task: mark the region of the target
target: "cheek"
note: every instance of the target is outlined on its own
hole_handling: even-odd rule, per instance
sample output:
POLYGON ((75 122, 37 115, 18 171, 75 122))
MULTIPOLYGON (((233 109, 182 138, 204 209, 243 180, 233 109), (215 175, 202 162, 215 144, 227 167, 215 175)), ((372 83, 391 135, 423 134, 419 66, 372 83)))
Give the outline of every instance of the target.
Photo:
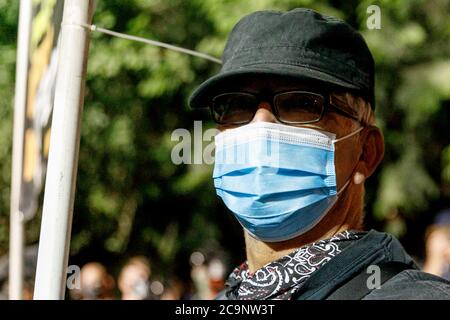
MULTIPOLYGON (((335 143, 335 162, 338 191, 349 179, 353 178, 353 174, 358 161, 360 145, 359 138, 359 134, 355 134, 355 135, 335 143)), ((330 112, 324 120, 323 126, 327 131, 336 133, 338 138, 349 134, 355 131, 359 128, 359 124, 352 120, 330 112)))
POLYGON ((448 264, 450 265, 450 241, 447 242, 449 242, 448 244, 449 246, 446 251, 445 254, 446 259, 448 264))
POLYGON ((335 163, 337 179, 337 184, 339 190, 348 180, 353 178, 355 168, 357 164, 358 160, 358 149, 359 145, 356 138, 351 137, 347 140, 341 141, 335 144, 335 163))

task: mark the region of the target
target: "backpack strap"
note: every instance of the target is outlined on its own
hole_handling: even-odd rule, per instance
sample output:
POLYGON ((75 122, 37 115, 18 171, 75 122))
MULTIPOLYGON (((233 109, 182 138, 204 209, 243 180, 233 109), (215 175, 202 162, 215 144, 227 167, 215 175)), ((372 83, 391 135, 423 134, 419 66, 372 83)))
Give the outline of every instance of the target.
MULTIPOLYGON (((361 272, 340 287, 329 295, 326 299, 329 300, 360 300, 367 295, 373 290, 377 290, 374 288, 369 288, 367 281, 371 277, 375 276, 375 274, 368 272, 367 268, 364 268, 361 272)), ((412 266, 401 262, 392 261, 375 265, 379 267, 379 269, 380 283, 379 281, 380 286, 390 279, 404 270, 413 268, 412 266)))

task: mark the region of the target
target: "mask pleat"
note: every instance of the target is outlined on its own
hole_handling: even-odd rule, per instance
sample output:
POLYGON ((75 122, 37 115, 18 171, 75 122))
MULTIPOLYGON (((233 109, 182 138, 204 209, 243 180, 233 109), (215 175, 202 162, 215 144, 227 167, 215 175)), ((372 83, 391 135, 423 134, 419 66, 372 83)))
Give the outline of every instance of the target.
POLYGON ((334 134, 307 128, 299 128, 275 123, 257 122, 234 129, 230 129, 216 136, 215 164, 213 174, 214 184, 217 193, 243 226, 255 237, 264 241, 280 241, 288 239, 307 231, 318 223, 335 202, 337 198, 336 185, 336 174, 334 162, 334 134))

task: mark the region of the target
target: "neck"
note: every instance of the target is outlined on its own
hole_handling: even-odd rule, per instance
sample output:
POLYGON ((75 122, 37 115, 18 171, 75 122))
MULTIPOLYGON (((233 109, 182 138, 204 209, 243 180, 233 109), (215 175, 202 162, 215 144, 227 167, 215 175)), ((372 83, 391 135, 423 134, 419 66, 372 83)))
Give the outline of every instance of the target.
POLYGON ((324 239, 328 239, 337 234, 346 230, 353 229, 357 230, 362 229, 362 212, 364 189, 363 185, 358 185, 350 184, 347 189, 338 200, 338 201, 325 217, 312 229, 306 233, 292 239, 280 242, 271 243, 258 240, 254 238, 245 232, 246 251, 249 271, 253 273, 267 264, 281 258, 296 249, 324 239))

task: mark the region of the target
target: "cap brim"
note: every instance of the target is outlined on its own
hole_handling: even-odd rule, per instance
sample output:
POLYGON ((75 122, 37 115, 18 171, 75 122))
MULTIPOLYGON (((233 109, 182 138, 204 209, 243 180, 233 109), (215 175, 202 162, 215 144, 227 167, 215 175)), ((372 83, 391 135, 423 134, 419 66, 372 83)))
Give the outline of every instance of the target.
POLYGON ((324 84, 333 85, 352 90, 360 90, 362 89, 337 77, 305 66, 295 66, 283 64, 265 64, 263 65, 256 65, 229 71, 222 72, 210 78, 201 84, 196 89, 191 95, 188 103, 191 108, 196 108, 207 107, 208 102, 212 97, 214 95, 220 92, 220 88, 229 83, 241 77, 253 75, 255 76, 262 75, 272 75, 277 76, 290 77, 304 81, 312 80, 324 83, 324 84))

